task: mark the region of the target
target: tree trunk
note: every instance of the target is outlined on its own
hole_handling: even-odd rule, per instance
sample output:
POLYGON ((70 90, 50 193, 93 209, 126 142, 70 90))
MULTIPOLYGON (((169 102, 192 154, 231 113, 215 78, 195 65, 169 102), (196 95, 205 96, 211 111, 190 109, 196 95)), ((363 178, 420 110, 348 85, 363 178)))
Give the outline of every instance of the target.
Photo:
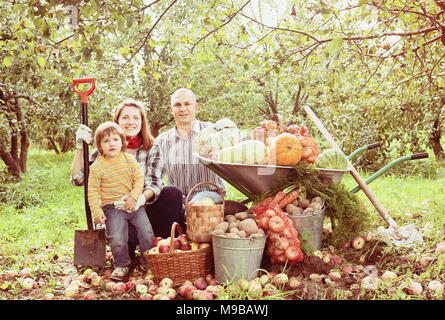
POLYGON ((445 156, 443 147, 442 147, 440 142, 441 138, 441 128, 439 118, 437 118, 434 122, 432 132, 430 139, 430 143, 432 146, 433 151, 436 159, 438 161, 445 159, 445 156))

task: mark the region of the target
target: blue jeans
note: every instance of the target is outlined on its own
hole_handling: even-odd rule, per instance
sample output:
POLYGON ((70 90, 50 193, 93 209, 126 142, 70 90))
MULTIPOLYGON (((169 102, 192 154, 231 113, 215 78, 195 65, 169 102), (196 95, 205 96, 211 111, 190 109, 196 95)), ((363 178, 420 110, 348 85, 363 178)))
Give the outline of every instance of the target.
POLYGON ((143 207, 142 207, 135 211, 130 213, 116 208, 112 205, 106 205, 102 208, 106 217, 106 227, 108 239, 114 259, 114 263, 115 267, 125 267, 130 265, 131 261, 129 254, 128 243, 128 227, 130 223, 135 228, 141 253, 152 248, 153 244, 154 235, 152 227, 143 207))

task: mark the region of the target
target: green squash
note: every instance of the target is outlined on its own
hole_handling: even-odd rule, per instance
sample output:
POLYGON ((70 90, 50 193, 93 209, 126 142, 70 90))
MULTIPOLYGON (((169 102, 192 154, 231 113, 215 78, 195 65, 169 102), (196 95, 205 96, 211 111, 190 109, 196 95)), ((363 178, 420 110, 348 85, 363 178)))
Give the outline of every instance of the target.
POLYGON ((319 168, 334 169, 338 169, 342 170, 346 169, 348 164, 348 160, 346 156, 340 150, 336 149, 327 149, 320 154, 314 163, 315 167, 319 168))

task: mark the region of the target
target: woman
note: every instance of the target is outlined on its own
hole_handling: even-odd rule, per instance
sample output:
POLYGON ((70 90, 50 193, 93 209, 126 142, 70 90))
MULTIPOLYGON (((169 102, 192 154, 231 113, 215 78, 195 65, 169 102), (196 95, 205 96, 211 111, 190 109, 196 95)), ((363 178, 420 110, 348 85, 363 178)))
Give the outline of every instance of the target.
MULTIPOLYGON (((161 157, 160 152, 158 148, 152 148, 154 142, 154 138, 149 129, 145 107, 139 102, 132 99, 126 99, 114 109, 114 120, 123 130, 126 136, 127 142, 127 152, 133 154, 135 158, 140 165, 144 176, 144 189, 143 194, 138 202, 140 204, 146 204, 146 211, 153 228, 155 236, 166 238, 170 236, 172 222, 178 222, 183 230, 186 230, 184 213, 182 209, 182 194, 180 190, 173 186, 167 186, 163 187, 162 179, 152 179, 152 176, 160 174, 159 168, 154 168, 149 165, 150 160, 161 157)), ((73 185, 80 186, 84 184, 83 163, 83 141, 90 143, 92 140, 91 131, 88 127, 81 125, 76 133, 76 151, 72 166, 71 175, 71 181, 73 185)), ((134 227, 129 227, 129 238, 128 243, 130 255, 133 261, 135 258, 135 250, 137 243, 137 237, 134 227)), ((90 163, 94 162, 99 155, 98 149, 94 149, 90 154, 90 163)), ((158 163, 158 161, 151 161, 151 163, 158 163)))

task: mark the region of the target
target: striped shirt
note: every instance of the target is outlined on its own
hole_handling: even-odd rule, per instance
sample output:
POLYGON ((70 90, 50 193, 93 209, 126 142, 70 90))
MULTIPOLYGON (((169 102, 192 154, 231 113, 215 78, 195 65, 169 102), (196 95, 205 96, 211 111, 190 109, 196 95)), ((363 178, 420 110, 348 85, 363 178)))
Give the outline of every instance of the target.
POLYGON ((121 152, 119 156, 111 160, 105 159, 102 155, 90 166, 90 170, 88 182, 88 199, 93 218, 103 213, 101 207, 107 204, 112 204, 126 195, 137 201, 142 192, 144 182, 144 178, 140 166, 132 155, 127 153, 121 152))
MULTIPOLYGON (((156 201, 163 187, 163 179, 154 179, 150 176, 151 172, 158 172, 161 170, 158 168, 153 168, 153 171, 147 169, 151 166, 156 165, 163 165, 157 160, 160 158, 159 149, 153 147, 146 151, 140 146, 137 150, 134 156, 136 160, 139 164, 141 169, 144 176, 144 191, 148 189, 152 189, 155 194, 151 200, 146 203, 150 204, 156 201)), ((75 186, 82 186, 84 181, 84 173, 82 169, 80 171, 71 177, 71 183, 75 186)), ((96 148, 90 153, 89 157, 90 165, 101 155, 96 148)))
MULTIPOLYGON (((166 173, 168 179, 168 183, 175 186, 181 190, 184 196, 187 196, 191 189, 200 182, 211 182, 217 185, 225 195, 226 190, 225 181, 204 165, 200 163, 198 158, 193 155, 195 149, 194 144, 196 137, 199 132, 213 123, 195 120, 192 127, 191 134, 187 137, 182 137, 178 134, 176 126, 157 137, 154 145, 152 151, 160 150, 160 157, 156 160, 162 162, 162 165, 151 163, 150 167, 152 179, 162 179, 166 173)), ((214 187, 208 184, 205 184, 195 189, 193 193, 200 191, 215 191, 214 187)), ((154 156, 150 155, 150 160, 155 160, 154 156)))

